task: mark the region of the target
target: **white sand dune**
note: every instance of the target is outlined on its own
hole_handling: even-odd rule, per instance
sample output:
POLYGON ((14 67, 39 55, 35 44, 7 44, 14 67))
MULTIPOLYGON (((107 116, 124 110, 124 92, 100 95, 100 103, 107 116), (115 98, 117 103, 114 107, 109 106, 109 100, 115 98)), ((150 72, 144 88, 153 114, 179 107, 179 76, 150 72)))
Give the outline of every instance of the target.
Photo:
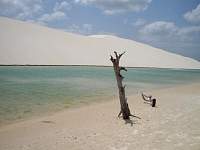
POLYGON ((136 42, 132 40, 125 39, 113 36, 105 35, 84 36, 65 32, 58 30, 45 27, 25 22, 10 19, 2 17, 0 17, 0 64, 17 64, 48 65, 97 65, 108 66, 112 65, 109 60, 109 56, 114 50, 120 52, 125 51, 127 52, 125 57, 122 61, 122 65, 133 67, 149 67, 172 68, 200 68, 200 62, 193 59, 181 56, 176 54, 170 53, 160 49, 152 47, 148 45, 136 42))

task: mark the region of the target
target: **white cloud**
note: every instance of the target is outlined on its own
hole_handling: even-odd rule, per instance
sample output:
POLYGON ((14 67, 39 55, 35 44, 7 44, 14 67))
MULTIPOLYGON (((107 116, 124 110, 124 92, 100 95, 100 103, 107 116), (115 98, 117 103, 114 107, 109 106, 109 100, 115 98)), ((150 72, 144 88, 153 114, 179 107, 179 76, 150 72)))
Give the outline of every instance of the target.
POLYGON ((173 22, 157 21, 158 22, 154 22, 146 25, 140 30, 140 33, 147 35, 151 35, 160 36, 160 35, 162 36, 163 35, 168 36, 172 34, 177 31, 177 28, 173 22))
POLYGON ((93 30, 93 26, 90 24, 83 24, 83 30, 84 28, 86 32, 89 33, 93 30))
POLYGON ((141 19, 135 20, 137 21, 132 24, 132 25, 136 27, 145 25, 146 23, 146 21, 145 20, 140 18, 141 19))
POLYGON ((196 8, 191 11, 188 12, 184 14, 184 18, 188 21, 192 23, 200 23, 200 3, 196 8))
POLYGON ((177 35, 179 36, 182 41, 199 41, 200 43, 200 26, 189 26, 191 27, 187 27, 181 28, 179 29, 177 35))
POLYGON ((61 11, 70 10, 71 9, 71 5, 67 2, 66 1, 62 1, 61 3, 56 2, 56 3, 53 9, 56 13, 56 11, 61 11))
POLYGON ((87 5, 94 5, 99 8, 103 10, 104 13, 110 15, 118 13, 120 13, 128 11, 132 11, 137 12, 145 10, 151 2, 153 0, 73 0, 76 2, 74 3, 79 3, 87 5))
POLYGON ((7 16, 9 16, 14 17, 19 19, 24 20, 29 17, 29 18, 36 14, 38 14, 41 10, 42 12, 42 1, 40 0, 0 0, 0 14, 7 16))
POLYGON ((200 52, 199 51, 200 47, 199 42, 200 44, 200 26, 195 26, 181 27, 177 26, 174 22, 157 21, 146 25, 140 28, 138 32, 138 36, 137 40, 138 40, 142 42, 150 44, 150 45, 158 47, 164 49, 187 56, 189 56, 200 60, 199 56, 200 52))
POLYGON ((65 18, 66 17, 65 13, 60 11, 58 11, 48 14, 44 14, 37 20, 40 22, 45 22, 43 23, 47 22, 46 23, 58 20, 61 20, 65 18))
POLYGON ((66 1, 56 2, 51 12, 45 12, 45 8, 43 8, 43 1, 41 0, 0 0, 0 15, 7 16, 12 18, 16 18, 22 20, 33 23, 37 23, 39 24, 46 25, 50 22, 65 19, 67 18, 65 12, 66 10, 70 10, 71 9, 71 5, 67 2, 66 1))
POLYGON ((63 2, 58 3, 60 2, 56 2, 52 11, 53 12, 43 14, 43 15, 38 18, 35 22, 40 24, 45 25, 49 23, 50 22, 56 21, 60 20, 67 19, 67 17, 65 13, 66 10, 70 10, 71 9, 71 5, 65 1, 61 1, 63 2))
POLYGON ((28 10, 29 8, 26 8, 28 9, 24 11, 18 14, 17 14, 16 18, 18 19, 25 20, 30 17, 34 17, 32 16, 39 13, 37 12, 40 12, 42 10, 42 6, 37 4, 32 5, 34 6, 30 6, 33 8, 30 8, 32 10, 28 10))
POLYGON ((173 22, 158 21, 146 25, 139 30, 139 33, 140 39, 146 42, 160 42, 164 43, 177 42, 189 42, 200 41, 200 26, 181 27, 176 26, 173 22))
POLYGON ((93 25, 89 24, 85 24, 81 25, 72 24, 72 25, 68 27, 65 31, 75 33, 87 35, 92 34, 93 30, 93 25))

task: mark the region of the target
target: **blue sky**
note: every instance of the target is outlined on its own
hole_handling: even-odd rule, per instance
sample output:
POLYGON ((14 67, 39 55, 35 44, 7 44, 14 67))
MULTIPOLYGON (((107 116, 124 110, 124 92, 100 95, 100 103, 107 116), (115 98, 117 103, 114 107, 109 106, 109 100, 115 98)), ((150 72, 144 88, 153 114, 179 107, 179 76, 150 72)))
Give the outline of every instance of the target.
POLYGON ((152 46, 160 48, 186 56, 194 58, 200 61, 200 0, 0 0, 0 15, 29 22, 60 29, 68 32, 72 32, 86 35, 97 34, 110 34, 134 40, 152 45, 152 46))

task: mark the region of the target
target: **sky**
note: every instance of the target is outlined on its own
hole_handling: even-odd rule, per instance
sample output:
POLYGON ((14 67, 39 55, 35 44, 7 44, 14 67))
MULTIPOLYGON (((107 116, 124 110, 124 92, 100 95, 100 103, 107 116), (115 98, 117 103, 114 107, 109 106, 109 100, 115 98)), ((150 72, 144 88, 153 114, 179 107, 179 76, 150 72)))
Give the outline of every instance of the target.
POLYGON ((0 16, 2 16, 25 21, 59 29, 67 32, 71 32, 85 35, 104 34, 113 35, 133 40, 151 45, 158 48, 161 48, 168 51, 180 54, 184 56, 191 57, 200 61, 200 0, 0 0, 0 16))

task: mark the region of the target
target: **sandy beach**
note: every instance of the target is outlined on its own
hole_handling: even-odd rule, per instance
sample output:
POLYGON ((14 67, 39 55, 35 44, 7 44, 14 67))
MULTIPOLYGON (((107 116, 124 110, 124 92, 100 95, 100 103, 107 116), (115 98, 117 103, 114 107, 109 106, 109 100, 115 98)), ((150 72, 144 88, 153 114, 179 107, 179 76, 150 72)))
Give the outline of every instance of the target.
POLYGON ((64 150, 68 149, 73 150, 88 150, 92 149, 101 150, 130 150, 134 149, 141 150, 175 150, 200 150, 200 121, 199 117, 200 111, 200 83, 185 85, 170 88, 148 91, 147 93, 152 95, 157 98, 157 108, 152 108, 149 104, 144 104, 139 93, 128 97, 130 108, 133 113, 142 119, 132 118, 131 121, 126 122, 123 120, 116 117, 119 111, 119 101, 117 98, 106 102, 97 103, 70 109, 48 116, 12 124, 4 126, 0 128, 0 150, 64 150))

